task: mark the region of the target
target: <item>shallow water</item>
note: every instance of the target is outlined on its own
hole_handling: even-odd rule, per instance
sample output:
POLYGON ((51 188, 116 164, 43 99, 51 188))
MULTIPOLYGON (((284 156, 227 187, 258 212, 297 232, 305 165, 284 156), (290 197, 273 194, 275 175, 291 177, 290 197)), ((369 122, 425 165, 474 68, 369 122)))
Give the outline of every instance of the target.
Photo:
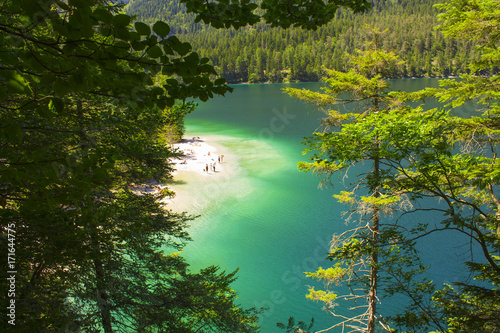
MULTIPOLYGON (((217 98, 201 105, 187 120, 188 136, 208 137, 225 156, 224 170, 216 179, 193 173, 180 175, 179 194, 190 198, 183 201, 182 210, 202 215, 193 222, 189 232, 194 240, 186 246, 184 254, 194 270, 210 265, 219 265, 223 270, 232 271, 239 268, 238 279, 233 286, 239 294, 241 304, 245 307, 269 308, 259 317, 263 333, 283 332, 276 327, 276 322, 286 322, 290 316, 306 321, 315 318, 314 330, 332 326, 333 319, 321 309, 321 305, 305 299, 308 286, 318 284, 304 276, 304 272, 316 270, 318 266, 327 267, 331 262, 324 260, 332 234, 341 232, 347 228, 341 216, 346 207, 338 204, 331 196, 343 189, 340 181, 332 188, 318 190, 319 176, 298 172, 296 162, 304 160, 302 140, 318 128, 321 114, 282 93, 280 89, 287 85, 240 85, 226 98, 217 98)), ((459 250, 468 241, 442 234, 433 236, 429 241, 443 243, 440 257, 423 245, 423 256, 432 259, 431 273, 436 280, 450 282, 451 278, 463 275, 459 268, 448 265, 446 257, 463 255, 467 249, 459 250)), ((438 81, 395 80, 394 85, 400 84, 403 90, 415 90, 438 81)), ((318 91, 321 83, 292 85, 318 91)), ((387 308, 398 308, 401 304, 388 301, 387 308)), ((416 215, 413 219, 424 218, 416 215)))

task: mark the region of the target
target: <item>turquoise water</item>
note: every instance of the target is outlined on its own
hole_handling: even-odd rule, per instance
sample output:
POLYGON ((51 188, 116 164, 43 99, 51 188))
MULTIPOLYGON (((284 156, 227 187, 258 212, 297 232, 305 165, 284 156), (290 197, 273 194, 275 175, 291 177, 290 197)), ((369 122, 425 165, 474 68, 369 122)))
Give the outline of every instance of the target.
MULTIPOLYGON (((303 87, 313 90, 319 90, 321 83, 286 85, 234 85, 234 92, 224 98, 217 98, 201 105, 187 120, 188 136, 214 137, 221 149, 228 157, 225 162, 234 169, 230 176, 222 173, 218 182, 210 182, 194 177, 182 180, 190 185, 189 194, 195 211, 197 201, 204 201, 203 210, 192 212, 202 215, 192 223, 190 233, 194 241, 187 245, 184 254, 193 269, 218 264, 223 270, 232 271, 239 268, 238 279, 233 285, 240 297, 239 302, 245 307, 269 308, 259 317, 263 333, 283 332, 276 327, 276 322, 286 322, 290 316, 306 321, 315 318, 315 330, 332 326, 333 318, 321 310, 321 305, 305 299, 308 286, 317 284, 304 276, 303 272, 316 270, 318 266, 327 267, 331 262, 324 260, 332 234, 341 232, 347 228, 341 217, 346 207, 338 204, 331 196, 343 189, 340 183, 331 188, 317 189, 321 177, 297 171, 297 162, 304 160, 302 141, 319 127, 322 114, 282 93, 283 86, 303 87)), ((465 239, 458 242, 456 236, 439 234, 427 241, 448 244, 441 249, 442 256, 436 256, 433 248, 422 247, 424 257, 429 257, 432 263, 431 272, 437 280, 449 282, 463 273, 447 264, 449 256, 462 256, 466 249, 457 254, 457 247, 468 243, 465 239)), ((437 80, 395 80, 392 84, 405 90, 415 90, 427 85, 435 85, 437 80)), ((397 309, 400 304, 389 302, 383 306, 397 309)))

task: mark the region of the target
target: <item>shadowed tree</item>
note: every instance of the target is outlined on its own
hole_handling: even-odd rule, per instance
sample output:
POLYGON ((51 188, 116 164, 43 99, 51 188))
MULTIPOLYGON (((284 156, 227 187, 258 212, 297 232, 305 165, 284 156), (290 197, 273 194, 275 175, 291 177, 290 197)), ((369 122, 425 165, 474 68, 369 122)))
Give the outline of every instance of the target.
POLYGON ((16 305, 11 317, 3 316, 0 323, 2 331, 22 327, 23 331, 63 332, 67 331, 106 332, 118 331, 225 332, 252 332, 257 330, 255 312, 240 309, 235 302, 237 294, 229 287, 236 273, 221 272, 215 267, 209 267, 196 274, 189 272, 188 265, 177 252, 189 238, 185 230, 193 217, 168 210, 161 201, 172 192, 165 189, 153 195, 130 189, 129 183, 171 178, 171 159, 179 155, 167 145, 163 135, 164 126, 180 123, 180 118, 193 107, 184 101, 189 98, 207 99, 230 90, 223 79, 215 79, 215 72, 206 59, 191 51, 191 46, 170 35, 170 26, 160 21, 149 27, 120 12, 122 7, 118 2, 101 0, 76 0, 6 1, 0 5, 0 202, 1 248, 13 254, 10 261, 2 260, 2 290, 9 290, 6 272, 14 272, 15 286, 8 298, 2 298, 2 306, 16 305), (166 76, 165 80, 154 80, 157 73, 166 76))

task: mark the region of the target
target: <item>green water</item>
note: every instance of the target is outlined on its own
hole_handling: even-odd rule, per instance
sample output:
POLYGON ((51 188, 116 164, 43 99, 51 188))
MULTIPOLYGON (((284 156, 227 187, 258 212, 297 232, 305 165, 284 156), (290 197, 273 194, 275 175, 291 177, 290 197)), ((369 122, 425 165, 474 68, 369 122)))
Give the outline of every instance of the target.
MULTIPOLYGON (((276 322, 286 322, 290 316, 306 321, 315 318, 315 330, 332 326, 333 319, 321 310, 321 304, 306 300, 305 295, 309 286, 318 284, 304 276, 303 272, 316 270, 319 265, 325 267, 331 263, 324 260, 332 234, 341 232, 347 228, 340 215, 347 207, 341 206, 331 196, 342 189, 342 184, 334 184, 335 188, 318 189, 319 177, 297 171, 297 162, 305 159, 301 141, 320 126, 319 120, 323 115, 282 93, 281 89, 285 86, 303 87, 319 91, 320 83, 287 85, 244 85, 234 86, 234 92, 224 98, 217 98, 201 105, 187 120, 188 136, 214 136, 219 146, 227 155, 225 163, 233 165, 232 173, 225 175, 222 171, 217 181, 193 177, 184 179, 192 204, 192 213, 202 215, 192 223, 190 233, 194 241, 187 245, 184 254, 194 269, 210 265, 218 265, 229 272, 239 268, 239 279, 233 284, 244 307, 269 308, 259 317, 263 333, 283 332, 276 327, 276 322)), ((446 265, 446 252, 442 257, 436 256, 423 246, 423 255, 431 257, 435 275, 444 282, 461 273, 446 265)), ((393 85, 396 89, 413 90, 437 84, 437 80, 394 80, 393 85)), ((440 234, 428 242, 452 243, 457 240, 440 234)), ((399 305, 392 301, 382 306, 397 309, 399 305)), ((447 255, 454 255, 456 248, 451 246, 447 255)))

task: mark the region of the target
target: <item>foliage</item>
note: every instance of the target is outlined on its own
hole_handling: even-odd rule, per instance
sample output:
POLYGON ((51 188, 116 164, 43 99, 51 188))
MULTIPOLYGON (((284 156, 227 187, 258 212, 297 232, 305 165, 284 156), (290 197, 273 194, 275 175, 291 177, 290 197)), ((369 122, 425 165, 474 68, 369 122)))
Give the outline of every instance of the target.
POLYGON ((260 21, 261 17, 268 24, 274 27, 288 28, 292 25, 295 27, 301 27, 307 29, 317 29, 317 27, 325 24, 333 19, 337 11, 341 6, 352 9, 355 12, 364 12, 370 8, 370 2, 363 0, 354 0, 338 1, 330 0, 326 1, 280 0, 263 0, 260 5, 261 8, 265 13, 261 16, 254 12, 259 7, 248 0, 236 1, 238 2, 223 0, 207 3, 200 0, 181 0, 186 6, 188 12, 192 12, 197 14, 196 22, 203 20, 206 24, 210 24, 216 28, 224 27, 228 28, 232 27, 236 29, 248 25, 252 25, 260 21))
MULTIPOLYGON (((196 14, 187 14, 185 6, 174 0, 156 0, 152 1, 134 0, 129 4, 128 12, 151 24, 159 18, 172 22, 172 30, 177 33, 182 32, 184 38, 192 43, 194 49, 202 55, 208 57, 221 75, 231 83, 248 82, 275 82, 318 81, 322 78, 322 67, 345 72, 349 67, 347 54, 352 54, 373 37, 365 28, 366 24, 382 30, 391 27, 388 31, 380 37, 380 47, 386 50, 391 50, 406 62, 402 72, 397 75, 404 77, 447 76, 462 74, 469 71, 468 65, 479 57, 480 51, 475 48, 477 42, 456 38, 448 39, 440 32, 433 29, 437 22, 438 10, 432 6, 440 1, 430 0, 372 1, 372 10, 362 13, 353 13, 350 9, 339 8, 333 19, 313 30, 290 27, 286 29, 271 26, 263 22, 237 29, 218 29, 200 24, 193 24, 196 14)), ((498 68, 492 67, 486 72, 496 72, 498 68)))
MULTIPOLYGON (((379 51, 376 37, 365 52, 358 50, 358 55, 351 56, 350 61, 352 65, 346 73, 333 70, 324 70, 329 75, 324 80, 327 85, 322 93, 318 93, 290 88, 284 89, 292 96, 316 105, 326 113, 327 117, 324 121, 326 131, 316 133, 308 142, 308 151, 314 151, 312 162, 299 164, 299 168, 306 171, 313 170, 326 174, 328 179, 336 172, 347 174, 351 167, 368 161, 373 165, 353 185, 353 191, 344 191, 337 198, 342 202, 349 203, 354 206, 353 214, 360 216, 355 221, 352 229, 333 237, 329 258, 335 262, 334 266, 326 269, 320 268, 315 272, 309 272, 305 275, 325 282, 326 291, 312 289, 307 297, 324 303, 327 311, 340 320, 331 327, 346 327, 356 332, 374 332, 377 321, 384 329, 388 329, 387 324, 380 318, 377 308, 380 279, 382 270, 388 269, 389 262, 386 258, 393 257, 399 247, 393 245, 387 248, 395 231, 395 227, 382 223, 383 214, 395 208, 400 198, 383 188, 383 179, 391 176, 391 171, 383 167, 386 154, 385 140, 378 137, 384 123, 380 119, 391 113, 394 102, 388 94, 388 84, 384 78, 398 71, 401 65, 399 58, 390 52, 379 51), (336 311, 337 301, 350 307, 354 315, 348 317, 336 311), (329 289, 338 284, 345 284, 350 292, 339 295, 329 289), (355 102, 357 112, 339 112, 339 105, 344 105, 355 102), (367 195, 359 195, 360 190, 367 195)), ((372 29, 373 36, 378 36, 380 31, 372 29)))
MULTIPOLYGON (((323 278, 327 284, 342 279, 351 285, 353 281, 365 284, 365 293, 373 284, 373 274, 362 279, 350 272, 368 272, 375 261, 366 259, 376 253, 380 294, 386 297, 403 293, 410 304, 402 313, 387 319, 403 330, 420 331, 431 329, 444 332, 494 332, 498 330, 498 314, 499 238, 498 158, 498 75, 486 76, 478 75, 498 65, 498 1, 452 1, 439 6, 447 11, 440 16, 445 35, 453 37, 464 36, 477 43, 482 57, 471 64, 471 73, 462 75, 460 80, 442 80, 440 88, 429 88, 417 93, 391 92, 380 96, 375 93, 386 86, 375 84, 379 78, 375 73, 356 74, 354 68, 345 73, 328 73, 334 78, 325 80, 330 85, 321 93, 288 89, 293 96, 316 104, 328 114, 324 125, 340 128, 318 133, 307 141, 308 151, 313 153, 310 163, 300 163, 301 170, 324 172, 329 178, 335 173, 347 173, 350 167, 364 161, 371 161, 373 166, 351 185, 355 189, 367 188, 368 195, 379 187, 380 196, 367 200, 351 191, 344 191, 336 196, 341 202, 354 204, 354 212, 366 218, 355 228, 335 237, 330 256, 342 270, 321 270, 308 276, 323 278), (436 291, 437 286, 425 278, 418 280, 415 276, 426 271, 425 265, 421 264, 415 246, 421 238, 441 230, 454 231, 468 236, 482 253, 482 258, 466 262, 474 281, 455 281, 455 286, 448 286, 436 291), (423 198, 439 199, 426 204, 425 211, 438 211, 443 213, 443 220, 424 222, 417 224, 402 224, 404 219, 396 218, 389 224, 380 224, 376 241, 371 233, 375 228, 365 223, 378 212, 384 210, 390 213, 397 207, 409 213, 415 211, 423 198), (429 110, 405 105, 406 101, 426 99, 435 96, 448 107, 454 108, 474 99, 478 107, 464 118, 456 116, 442 108, 429 110), (361 105, 362 115, 331 110, 330 104, 351 100, 361 105), (340 101, 337 94, 345 90, 351 93, 340 101), (377 104, 366 105, 368 98, 379 98, 377 104), (335 271, 343 274, 329 274, 335 271)), ((332 303, 326 308, 345 321, 332 327, 354 322, 353 330, 372 331, 359 325, 364 316, 343 317, 334 312, 332 303)), ((352 294, 336 296, 338 300, 356 297, 354 288, 352 294)), ((327 293, 320 293, 318 299, 326 297, 327 293)))
POLYGON ((449 332, 496 332, 500 326, 500 322, 498 318, 499 309, 499 294, 498 289, 494 290, 478 287, 462 286, 457 290, 448 284, 443 289, 438 291, 434 297, 437 306, 441 308, 448 318, 449 332))
POLYGON ((314 318, 312 318, 310 323, 308 324, 302 321, 295 323, 295 319, 294 317, 290 317, 288 321, 287 325, 286 325, 282 323, 277 323, 277 327, 281 329, 286 330, 287 333, 306 333, 310 331, 314 324, 314 318))
POLYGON ((257 330, 255 312, 240 309, 235 303, 236 293, 229 287, 236 273, 220 272, 217 267, 209 267, 196 274, 190 273, 186 262, 177 254, 164 254, 181 249, 189 237, 185 230, 193 217, 185 213, 173 213, 161 201, 173 193, 167 189, 156 192, 132 185, 171 177, 171 159, 178 156, 166 143, 163 131, 166 126, 179 123, 193 107, 186 99, 197 98, 203 101, 231 90, 222 78, 214 80, 215 71, 206 59, 191 51, 191 46, 171 34, 167 23, 157 22, 151 26, 138 22, 133 23, 131 17, 122 13, 120 4, 105 0, 43 1, 6 1, 0 7, 0 199, 1 247, 13 255, 1 261, 2 289, 13 292, 1 300, 3 308, 15 302, 15 318, 3 316, 1 323, 2 331, 19 327, 26 331, 61 332, 69 331, 106 332, 130 330, 138 331, 211 332, 252 332, 257 330), (11 284, 5 275, 12 272, 16 284, 11 284), (158 74, 165 75, 162 80, 154 78, 158 74))
POLYGON ((499 20, 498 1, 456 1, 452 0, 440 6, 446 11, 439 17, 442 23, 440 27, 447 36, 458 36, 477 41, 482 53, 482 57, 471 66, 472 74, 462 76, 460 81, 444 80, 439 89, 427 89, 415 95, 409 94, 409 98, 425 98, 429 96, 435 96, 452 107, 463 105, 466 100, 475 100, 477 107, 467 119, 455 117, 447 117, 435 136, 438 140, 432 148, 436 151, 446 152, 445 157, 422 150, 416 158, 415 169, 402 177, 398 183, 406 187, 411 186, 415 195, 438 197, 444 200, 446 207, 443 228, 456 230, 466 234, 477 243, 483 255, 482 261, 466 262, 476 282, 456 283, 456 287, 446 286, 434 296, 434 300, 446 318, 450 332, 467 332, 471 331, 494 332, 500 328, 497 318, 500 263, 498 252, 500 248, 499 237, 500 231, 498 190, 499 186, 497 153, 499 140, 498 112, 500 108, 498 101, 498 76, 477 76, 485 69, 498 65, 498 28, 499 20))

